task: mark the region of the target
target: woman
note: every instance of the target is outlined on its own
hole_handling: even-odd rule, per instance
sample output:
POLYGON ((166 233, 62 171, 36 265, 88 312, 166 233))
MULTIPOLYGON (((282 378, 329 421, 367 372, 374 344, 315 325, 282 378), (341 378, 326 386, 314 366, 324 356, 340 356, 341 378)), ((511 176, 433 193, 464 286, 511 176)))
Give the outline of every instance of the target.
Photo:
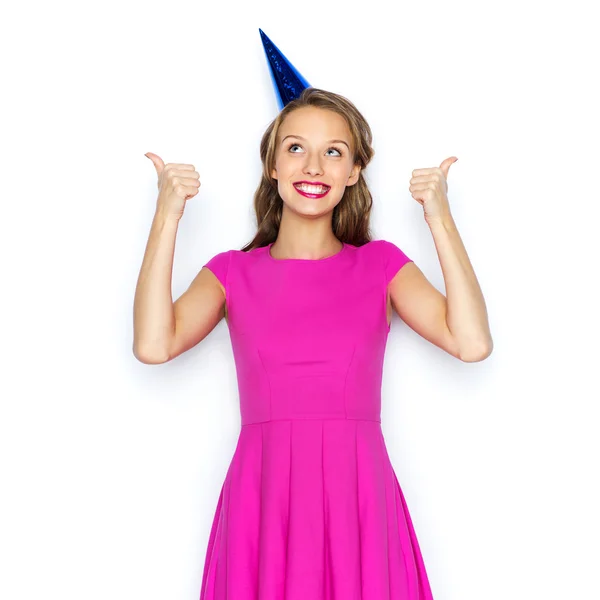
POLYGON ((166 165, 158 156, 150 154, 160 176, 157 209, 136 291, 134 354, 144 363, 168 362, 205 338, 223 316, 227 319, 234 353, 240 397, 241 427, 239 439, 220 494, 208 544, 200 599, 271 600, 432 599, 432 593, 408 509, 386 449, 380 420, 382 368, 392 309, 421 336, 463 361, 481 361, 493 350, 484 300, 448 208, 446 178, 453 157, 437 168, 414 171, 409 190, 422 205, 441 261, 448 297, 436 290, 400 248, 386 240, 371 240, 368 224, 372 201, 363 172, 373 156, 370 127, 352 103, 340 95, 309 87, 297 99, 287 104, 265 132, 260 149, 264 172, 253 201, 258 222, 256 236, 244 249, 221 252, 208 261, 182 296, 172 304, 170 279, 176 230, 187 199, 198 193, 199 176, 192 165, 166 165))

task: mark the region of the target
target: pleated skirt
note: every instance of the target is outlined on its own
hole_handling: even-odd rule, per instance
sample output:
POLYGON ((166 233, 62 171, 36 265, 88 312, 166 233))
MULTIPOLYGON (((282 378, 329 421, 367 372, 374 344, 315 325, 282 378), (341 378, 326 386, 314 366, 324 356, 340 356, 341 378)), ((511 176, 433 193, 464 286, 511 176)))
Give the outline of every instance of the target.
POLYGON ((389 458, 379 421, 340 419, 286 419, 243 425, 219 496, 206 551, 200 600, 433 600, 423 559, 404 496, 389 458))

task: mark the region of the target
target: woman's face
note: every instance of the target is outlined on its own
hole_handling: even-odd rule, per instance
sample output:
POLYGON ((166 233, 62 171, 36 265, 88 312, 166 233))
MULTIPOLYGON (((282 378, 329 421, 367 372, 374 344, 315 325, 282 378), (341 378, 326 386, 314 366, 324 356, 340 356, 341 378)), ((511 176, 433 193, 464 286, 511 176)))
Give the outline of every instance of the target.
POLYGON ((331 212, 340 201, 344 193, 346 186, 355 184, 359 177, 360 167, 353 164, 353 153, 351 132, 344 118, 339 114, 329 110, 309 106, 294 110, 284 120, 279 129, 275 157, 275 167, 272 172, 272 177, 278 180, 278 192, 287 208, 304 215, 317 216, 331 212), (308 182, 319 186, 301 188, 301 182, 308 182))

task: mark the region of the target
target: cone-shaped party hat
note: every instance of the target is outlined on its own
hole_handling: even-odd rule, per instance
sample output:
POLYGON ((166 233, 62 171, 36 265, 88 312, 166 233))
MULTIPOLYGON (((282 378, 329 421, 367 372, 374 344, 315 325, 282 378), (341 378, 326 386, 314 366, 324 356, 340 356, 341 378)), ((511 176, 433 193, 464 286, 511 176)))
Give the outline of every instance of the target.
POLYGON ((267 59, 280 110, 290 101, 300 96, 303 90, 311 86, 307 81, 288 60, 272 41, 268 37, 259 27, 260 34, 267 59))

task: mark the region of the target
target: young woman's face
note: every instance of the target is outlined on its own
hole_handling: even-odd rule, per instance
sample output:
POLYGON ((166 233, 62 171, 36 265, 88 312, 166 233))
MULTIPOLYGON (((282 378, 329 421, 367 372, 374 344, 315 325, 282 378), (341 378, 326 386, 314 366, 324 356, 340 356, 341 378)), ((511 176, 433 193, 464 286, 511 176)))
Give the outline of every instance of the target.
POLYGON ((279 128, 275 159, 275 167, 272 172, 272 177, 278 180, 278 192, 287 207, 297 213, 316 216, 330 212, 340 201, 344 193, 346 186, 355 184, 359 176, 360 167, 352 163, 352 137, 345 119, 340 115, 332 111, 310 106, 295 110, 289 114, 279 128), (301 188, 301 182, 308 182, 319 186, 301 188))

